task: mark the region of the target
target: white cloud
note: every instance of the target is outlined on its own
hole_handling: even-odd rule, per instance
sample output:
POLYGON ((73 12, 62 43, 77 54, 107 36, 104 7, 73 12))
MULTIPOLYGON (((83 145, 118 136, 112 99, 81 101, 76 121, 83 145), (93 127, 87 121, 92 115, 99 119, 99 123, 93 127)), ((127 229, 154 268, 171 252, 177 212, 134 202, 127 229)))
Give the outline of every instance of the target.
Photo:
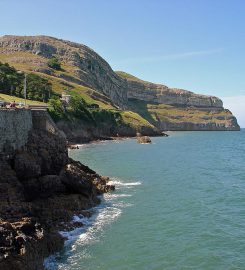
POLYGON ((170 54, 155 56, 143 57, 133 58, 129 58, 118 61, 117 64, 134 63, 140 63, 153 62, 157 62, 165 60, 170 60, 183 59, 195 57, 200 56, 209 55, 213 54, 220 53, 225 49, 222 48, 218 48, 214 49, 197 51, 184 52, 180 53, 170 54))
POLYGON ((224 97, 222 98, 224 105, 224 107, 232 111, 232 112, 237 118, 239 125, 243 128, 245 128, 245 94, 244 96, 240 96, 224 97))

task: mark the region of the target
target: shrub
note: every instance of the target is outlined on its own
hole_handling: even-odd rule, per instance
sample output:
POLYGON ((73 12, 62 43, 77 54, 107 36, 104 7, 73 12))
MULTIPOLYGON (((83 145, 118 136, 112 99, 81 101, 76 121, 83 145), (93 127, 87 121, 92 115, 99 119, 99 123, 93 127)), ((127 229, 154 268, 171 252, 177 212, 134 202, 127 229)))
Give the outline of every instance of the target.
POLYGON ((49 59, 47 63, 50 68, 57 70, 61 70, 61 64, 58 58, 56 57, 51 57, 53 58, 49 59))
POLYGON ((60 100, 58 99, 50 99, 49 102, 50 107, 49 112, 54 121, 56 121, 66 118, 64 109, 60 100))

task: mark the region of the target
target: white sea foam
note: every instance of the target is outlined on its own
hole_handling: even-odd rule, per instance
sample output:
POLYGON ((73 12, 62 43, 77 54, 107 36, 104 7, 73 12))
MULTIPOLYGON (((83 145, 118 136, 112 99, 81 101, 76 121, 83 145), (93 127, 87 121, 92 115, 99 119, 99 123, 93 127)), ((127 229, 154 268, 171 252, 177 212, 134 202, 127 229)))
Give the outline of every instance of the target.
POLYGON ((87 232, 85 232, 79 236, 79 239, 76 244, 78 243, 81 245, 85 245, 92 241, 96 241, 100 240, 96 237, 98 233, 98 232, 102 231, 105 226, 110 224, 114 221, 121 215, 122 211, 122 209, 115 207, 111 206, 113 207, 109 207, 103 208, 98 210, 98 214, 95 217, 93 221, 93 225, 88 227, 86 231, 87 232))
POLYGON ((132 197, 132 195, 130 194, 106 194, 105 193, 104 198, 110 201, 114 199, 123 198, 132 197))
MULTIPOLYGON (((132 206, 133 204, 125 200, 125 198, 129 198, 133 195, 128 193, 129 192, 128 188, 141 185, 141 182, 124 182, 119 179, 114 178, 108 183, 116 186, 116 191, 113 193, 107 193, 101 196, 102 202, 100 205, 89 210, 92 212, 92 216, 88 218, 82 215, 76 215, 72 217, 71 223, 80 222, 84 225, 71 231, 61 231, 59 232, 62 236, 66 238, 65 244, 66 248, 68 246, 66 254, 69 258, 69 260, 76 260, 75 256, 78 256, 76 251, 79 247, 83 246, 84 254, 79 251, 79 257, 85 258, 90 255, 86 251, 86 246, 91 243, 95 242, 100 241, 101 233, 106 227, 114 222, 119 218, 122 213, 124 208, 132 206)), ((45 259, 44 265, 47 270, 62 269, 69 269, 63 264, 57 263, 57 259, 59 259, 59 255, 57 253, 55 256, 51 256, 45 259)))
POLYGON ((133 186, 138 186, 142 184, 140 181, 132 182, 124 182, 117 178, 112 178, 111 181, 108 182, 109 185, 115 185, 116 187, 125 186, 127 187, 128 185, 128 187, 133 186))

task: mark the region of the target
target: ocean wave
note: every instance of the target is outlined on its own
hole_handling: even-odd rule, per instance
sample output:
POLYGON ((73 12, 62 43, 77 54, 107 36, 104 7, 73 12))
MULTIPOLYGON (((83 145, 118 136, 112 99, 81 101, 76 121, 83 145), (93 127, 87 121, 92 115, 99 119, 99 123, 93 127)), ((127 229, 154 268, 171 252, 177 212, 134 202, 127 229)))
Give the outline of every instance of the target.
POLYGON ((124 182, 119 179, 115 178, 112 178, 111 181, 108 182, 109 185, 115 185, 116 187, 125 186, 125 187, 136 186, 142 185, 143 184, 139 181, 133 182, 124 182))
MULTIPOLYGON (((132 194, 127 193, 128 188, 141 185, 141 182, 123 182, 122 180, 114 178, 108 183, 111 184, 116 185, 117 190, 113 193, 107 193, 101 196, 101 204, 93 208, 88 210, 88 211, 92 213, 92 217, 86 217, 82 215, 76 215, 72 217, 71 223, 80 222, 84 225, 71 231, 61 231, 59 232, 62 236, 66 238, 65 242, 66 252, 66 259, 70 258, 69 261, 75 259, 74 257, 77 253, 77 249, 79 249, 79 256, 84 258, 89 255, 85 252, 87 244, 94 243, 100 241, 101 236, 101 232, 109 225, 116 221, 120 217, 122 213, 124 208, 132 206, 133 204, 124 199, 132 197, 132 194), (84 254, 81 254, 80 247, 83 246, 84 254), (120 188, 118 191, 118 186, 120 188)), ((66 269, 66 262, 62 263, 61 262, 64 258, 64 254, 61 256, 58 254, 46 258, 44 263, 45 269, 49 270, 66 269)))
MULTIPOLYGON (((82 222, 83 226, 75 229, 71 231, 62 231, 58 232, 65 238, 65 247, 69 247, 69 251, 65 253, 69 258, 69 254, 72 258, 76 252, 77 248, 84 246, 84 247, 90 243, 99 241, 98 234, 103 231, 105 226, 107 226, 113 222, 118 219, 122 212, 122 208, 129 206, 121 203, 117 204, 113 204, 109 207, 106 203, 102 203, 102 204, 92 209, 93 215, 89 218, 85 217, 82 215, 77 215, 73 216, 71 223, 76 222, 82 222)), ((59 253, 54 255, 50 256, 44 260, 44 265, 45 269, 49 270, 60 269, 66 269, 66 263, 62 263, 60 262, 59 253)), ((85 257, 89 255, 85 252, 83 254, 79 254, 79 257, 85 257)))
POLYGON ((132 195, 130 194, 106 194, 105 193, 104 198, 108 200, 112 200, 122 198, 132 197, 132 195))
POLYGON ((122 209, 115 207, 107 207, 103 209, 100 209, 98 214, 93 221, 93 222, 92 226, 89 226, 85 232, 80 235, 78 241, 75 243, 81 245, 86 245, 92 241, 95 242, 99 241, 99 238, 97 237, 98 233, 99 232, 103 230, 105 226, 109 225, 117 219, 118 219, 122 212, 122 209))

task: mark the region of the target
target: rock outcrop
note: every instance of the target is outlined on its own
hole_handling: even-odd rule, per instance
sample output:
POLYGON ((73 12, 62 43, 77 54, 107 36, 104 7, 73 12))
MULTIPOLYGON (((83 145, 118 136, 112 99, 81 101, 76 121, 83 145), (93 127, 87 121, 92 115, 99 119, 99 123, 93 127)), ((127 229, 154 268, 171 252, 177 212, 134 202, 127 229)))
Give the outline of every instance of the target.
POLYGON ((36 130, 32 130, 24 148, 18 150, 11 156, 1 152, 0 163, 0 270, 39 270, 43 269, 43 261, 45 257, 59 250, 63 247, 64 239, 58 232, 60 230, 67 230, 79 224, 69 224, 74 214, 81 214, 82 210, 90 208, 94 206, 100 202, 97 195, 113 190, 114 186, 107 185, 108 179, 100 176, 95 172, 79 162, 71 160, 68 156, 66 142, 63 138, 45 131, 36 130))
POLYGON ((84 123, 80 122, 74 123, 64 121, 60 121, 56 123, 60 130, 64 131, 67 137, 68 141, 69 141, 75 144, 78 143, 86 143, 91 141, 102 140, 110 140, 115 137, 135 137, 139 131, 142 135, 157 136, 161 136, 161 132, 156 128, 148 126, 143 125, 137 128, 132 126, 123 124, 116 125, 113 123, 100 123, 100 125, 96 126, 89 125, 88 123, 84 123))

